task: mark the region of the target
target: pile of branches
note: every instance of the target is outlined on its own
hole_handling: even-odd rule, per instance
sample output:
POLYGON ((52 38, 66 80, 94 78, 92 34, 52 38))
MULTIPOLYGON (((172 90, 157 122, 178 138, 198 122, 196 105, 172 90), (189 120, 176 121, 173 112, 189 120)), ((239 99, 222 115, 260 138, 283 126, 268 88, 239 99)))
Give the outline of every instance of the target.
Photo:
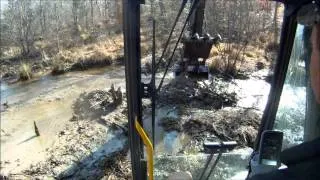
POLYGON ((168 117, 162 118, 159 123, 163 128, 166 132, 175 131, 182 132, 188 134, 194 140, 199 141, 203 141, 210 136, 211 137, 215 137, 222 141, 237 141, 240 146, 246 146, 253 147, 256 135, 258 131, 260 118, 261 114, 259 114, 256 110, 250 109, 246 109, 229 108, 211 112, 205 111, 201 113, 197 113, 187 118, 174 118, 168 117))
POLYGON ((230 93, 226 91, 222 91, 216 88, 212 87, 214 85, 200 85, 196 80, 188 79, 183 76, 181 76, 176 78, 162 88, 159 94, 159 99, 160 103, 165 104, 187 105, 191 107, 206 109, 221 109, 222 107, 226 107, 235 106, 238 100, 237 94, 234 92, 230 93))
POLYGON ((253 147, 254 143, 258 130, 260 117, 259 113, 254 110, 250 109, 232 109, 227 110, 221 110, 214 113, 216 114, 205 114, 196 118, 192 118, 187 121, 183 124, 183 131, 188 134, 192 137, 202 137, 208 134, 213 135, 223 141, 237 141, 240 146, 246 146, 253 147))
POLYGON ((105 115, 115 110, 118 106, 122 104, 123 100, 123 95, 120 86, 116 91, 113 84, 111 87, 108 91, 98 90, 93 91, 88 93, 86 92, 82 93, 73 105, 74 115, 77 119, 92 119, 90 120, 98 119, 103 115, 105 115))

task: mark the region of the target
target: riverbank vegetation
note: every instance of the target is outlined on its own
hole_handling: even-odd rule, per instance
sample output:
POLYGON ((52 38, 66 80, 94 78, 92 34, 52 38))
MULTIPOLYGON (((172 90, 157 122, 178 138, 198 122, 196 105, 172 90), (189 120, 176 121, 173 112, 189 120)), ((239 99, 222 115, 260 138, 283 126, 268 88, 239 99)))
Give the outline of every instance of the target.
POLYGON ((80 1, 76 0, 70 1, 51 1, 39 0, 33 1, 23 0, 19 1, 13 0, 9 0, 2 4, 1 13, 1 52, 0 56, 1 74, 1 79, 10 81, 33 78, 31 74, 42 71, 49 72, 56 74, 74 70, 81 70, 93 67, 99 67, 109 65, 116 61, 121 60, 123 55, 123 40, 121 31, 122 25, 122 9, 120 1, 80 1), (26 74, 26 69, 28 63, 28 73, 26 74))
MULTIPOLYGON (((123 57, 122 14, 122 3, 118 1, 95 0, 49 1, 41 0, 31 1, 23 0, 19 1, 13 0, 8 0, 2 8, 1 24, 1 52, 0 56, 1 72, 1 79, 13 82, 20 80, 32 78, 32 74, 40 75, 49 73, 56 74, 77 70, 85 70, 89 68, 105 66, 115 63, 122 63, 123 57), (22 64, 28 64, 30 70, 28 78, 20 71, 22 64)), ((263 64, 264 67, 269 67, 274 57, 266 56, 268 50, 274 51, 278 41, 279 23, 282 10, 279 4, 263 3, 255 1, 229 1, 225 3, 215 0, 207 2, 205 14, 204 32, 213 35, 219 33, 223 39, 221 45, 213 50, 208 63, 212 73, 224 74, 228 76, 236 76, 240 72, 255 68, 257 63, 263 64), (222 9, 234 9, 227 13, 222 9)), ((142 9, 141 38, 141 46, 142 56, 150 54, 152 45, 151 41, 152 27, 149 17, 154 16, 156 22, 156 37, 157 53, 161 52, 169 31, 168 27, 172 26, 176 11, 180 8, 180 3, 172 2, 151 1, 142 9), (151 11, 151 6, 160 7, 151 11)), ((181 18, 168 49, 172 50, 178 35, 188 11, 183 11, 181 18)), ((165 53, 162 65, 169 59, 171 51, 165 53)), ((175 59, 181 58, 181 54, 175 53, 175 59)))

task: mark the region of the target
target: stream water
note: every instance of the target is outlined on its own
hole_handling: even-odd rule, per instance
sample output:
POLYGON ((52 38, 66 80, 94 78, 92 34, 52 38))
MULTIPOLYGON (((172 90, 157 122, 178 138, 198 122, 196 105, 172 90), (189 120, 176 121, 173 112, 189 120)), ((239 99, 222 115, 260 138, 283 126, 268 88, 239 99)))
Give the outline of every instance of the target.
POLYGON ((25 102, 42 94, 48 94, 52 91, 70 86, 75 85, 81 86, 85 88, 87 86, 93 86, 94 84, 89 83, 98 79, 103 79, 107 81, 114 79, 124 79, 125 76, 124 71, 124 67, 117 67, 111 66, 105 68, 93 69, 86 71, 72 72, 57 76, 48 75, 31 81, 21 82, 9 85, 4 82, 1 82, 1 104, 7 102, 10 104, 21 103, 25 102))

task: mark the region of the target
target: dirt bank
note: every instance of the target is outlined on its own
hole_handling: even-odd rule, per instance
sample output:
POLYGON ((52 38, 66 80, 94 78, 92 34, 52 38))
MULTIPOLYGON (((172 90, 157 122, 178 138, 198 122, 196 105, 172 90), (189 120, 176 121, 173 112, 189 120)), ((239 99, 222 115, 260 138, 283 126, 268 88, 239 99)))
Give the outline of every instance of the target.
POLYGON ((6 57, 0 57, 0 73, 1 80, 10 83, 14 83, 20 80, 28 80, 32 78, 42 77, 43 75, 50 74, 57 75, 72 71, 81 71, 93 68, 109 66, 113 64, 123 64, 123 39, 121 35, 106 39, 90 44, 86 44, 69 48, 62 49, 58 52, 51 52, 50 48, 46 49, 37 48, 37 50, 31 55, 24 55, 16 54, 6 57))

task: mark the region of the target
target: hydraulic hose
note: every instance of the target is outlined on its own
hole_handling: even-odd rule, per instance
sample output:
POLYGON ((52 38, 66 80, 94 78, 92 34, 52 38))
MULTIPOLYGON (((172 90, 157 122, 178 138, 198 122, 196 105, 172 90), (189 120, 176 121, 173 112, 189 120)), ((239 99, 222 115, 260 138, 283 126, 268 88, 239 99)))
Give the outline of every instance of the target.
POLYGON ((182 37, 183 33, 190 18, 194 11, 198 5, 199 4, 199 0, 195 0, 193 3, 189 13, 185 22, 182 29, 178 39, 176 43, 173 51, 169 59, 169 61, 167 65, 163 76, 157 89, 157 92, 159 92, 162 86, 163 82, 168 70, 173 59, 174 54, 182 37))
POLYGON ((157 71, 162 60, 167 49, 173 34, 174 30, 179 19, 183 10, 184 9, 186 4, 188 0, 183 0, 183 1, 179 10, 178 14, 175 19, 173 26, 171 29, 169 36, 166 42, 160 58, 159 59, 159 60, 156 65, 156 70, 154 71, 157 71))

